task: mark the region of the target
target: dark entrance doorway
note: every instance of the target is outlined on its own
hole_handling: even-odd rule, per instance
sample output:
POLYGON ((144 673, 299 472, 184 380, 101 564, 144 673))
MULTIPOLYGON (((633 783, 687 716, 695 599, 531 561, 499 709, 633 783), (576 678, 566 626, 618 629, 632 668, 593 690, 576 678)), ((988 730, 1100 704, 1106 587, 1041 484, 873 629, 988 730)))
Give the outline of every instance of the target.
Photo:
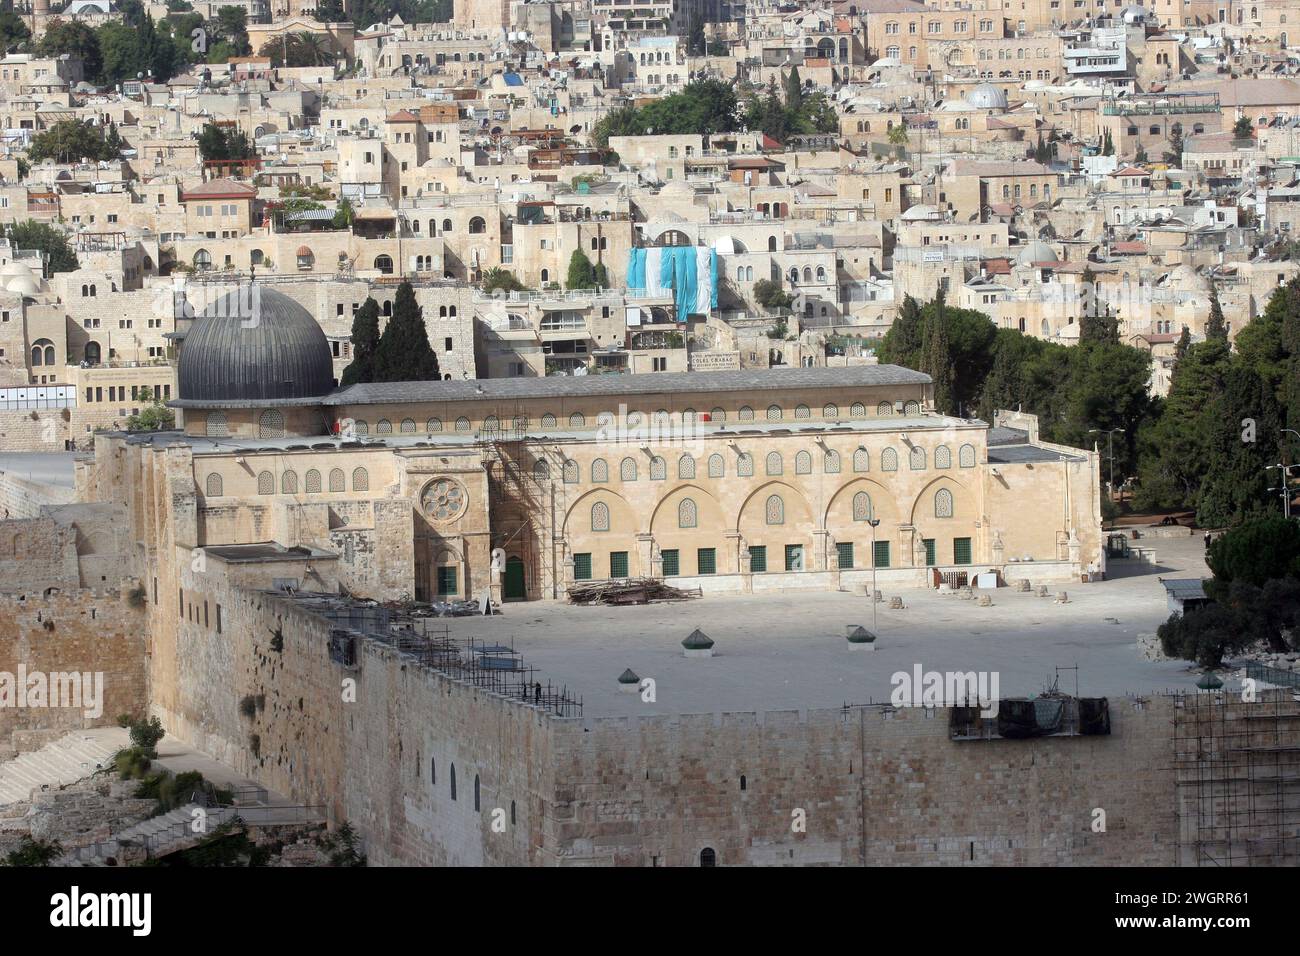
POLYGON ((504 600, 526 600, 526 587, 523 560, 517 556, 511 556, 506 560, 503 594, 504 600))

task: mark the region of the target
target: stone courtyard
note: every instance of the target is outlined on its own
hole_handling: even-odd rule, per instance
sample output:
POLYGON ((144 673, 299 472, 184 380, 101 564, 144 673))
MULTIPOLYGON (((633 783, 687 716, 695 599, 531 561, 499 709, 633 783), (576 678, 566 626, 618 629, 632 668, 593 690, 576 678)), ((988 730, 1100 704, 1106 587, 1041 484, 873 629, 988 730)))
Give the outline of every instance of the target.
MULTIPOLYGON (((1138 634, 1151 634, 1169 615, 1160 578, 1208 576, 1200 536, 1142 539, 1156 550, 1156 565, 1133 560, 1111 561, 1106 582, 1053 586, 1047 598, 1005 587, 990 591, 992 606, 929 590, 884 590, 874 626, 872 605, 864 593, 795 592, 707 596, 692 600, 617 607, 574 607, 562 602, 507 603, 499 616, 448 619, 451 637, 511 645, 546 678, 583 697, 586 717, 839 707, 842 703, 888 702, 893 674, 921 664, 925 671, 998 671, 1001 697, 1040 694, 1056 677, 1056 668, 1078 667, 1078 691, 1085 696, 1113 696, 1194 690, 1199 671, 1182 661, 1147 661, 1138 647, 1138 634), (619 691, 617 679, 626 669, 657 682, 655 703, 619 691), (716 642, 712 659, 686 659, 680 642, 697 627, 716 642), (845 626, 861 625, 879 634, 874 650, 849 652, 845 626), (889 610, 892 596, 903 598, 903 610, 889 610), (1062 589, 1069 596, 1066 605, 1054 601, 1062 589)), ((1074 694, 1075 671, 1061 671, 1060 690, 1074 694)))

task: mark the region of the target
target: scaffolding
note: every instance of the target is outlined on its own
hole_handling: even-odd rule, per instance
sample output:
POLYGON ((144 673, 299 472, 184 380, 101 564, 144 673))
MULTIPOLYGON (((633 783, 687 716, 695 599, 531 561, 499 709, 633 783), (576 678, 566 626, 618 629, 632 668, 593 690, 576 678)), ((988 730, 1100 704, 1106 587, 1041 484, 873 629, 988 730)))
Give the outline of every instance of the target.
POLYGON ((1300 859, 1300 702, 1291 690, 1259 690, 1255 701, 1219 692, 1190 695, 1175 701, 1174 761, 1179 840, 1178 865, 1216 867, 1295 865, 1300 859))

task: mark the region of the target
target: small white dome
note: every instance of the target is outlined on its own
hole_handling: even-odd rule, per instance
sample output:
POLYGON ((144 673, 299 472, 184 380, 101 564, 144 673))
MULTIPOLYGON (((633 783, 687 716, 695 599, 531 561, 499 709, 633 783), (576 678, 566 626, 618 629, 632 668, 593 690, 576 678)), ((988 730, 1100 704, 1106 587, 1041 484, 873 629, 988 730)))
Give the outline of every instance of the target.
POLYGON ((1121 12, 1122 20, 1127 24, 1134 25, 1145 22, 1149 12, 1143 7, 1135 4, 1125 7, 1121 12))
POLYGON ((1031 266, 1037 263, 1044 262, 1056 263, 1060 260, 1053 248, 1047 243, 1041 240, 1032 240, 1025 245, 1016 257, 1017 264, 1021 266, 1031 266))
POLYGON ((22 295, 36 295, 40 293, 40 286, 32 276, 17 276, 9 280, 5 287, 7 291, 21 294, 22 295))
POLYGON ((0 267, 0 276, 8 277, 17 276, 26 276, 30 277, 34 275, 33 271, 25 265, 17 261, 10 261, 0 267))
POLYGON ((977 109, 1004 110, 1008 108, 1008 101, 1006 93, 1000 88, 990 84, 980 84, 972 89, 965 97, 966 102, 977 109))

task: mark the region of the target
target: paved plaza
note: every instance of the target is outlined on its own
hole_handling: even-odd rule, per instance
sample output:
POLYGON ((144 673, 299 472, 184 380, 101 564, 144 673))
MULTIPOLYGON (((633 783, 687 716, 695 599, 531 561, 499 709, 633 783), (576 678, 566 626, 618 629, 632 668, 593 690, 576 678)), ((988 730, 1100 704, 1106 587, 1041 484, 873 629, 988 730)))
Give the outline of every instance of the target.
MULTIPOLYGON (((556 602, 508 604, 498 617, 450 619, 451 636, 513 645, 546 679, 566 685, 584 700, 586 716, 829 708, 845 703, 887 702, 893 673, 921 664, 926 671, 998 671, 1002 697, 1033 695, 1046 689, 1061 668, 1078 666, 1078 692, 1086 697, 1194 690, 1199 673, 1182 661, 1148 662, 1137 648, 1138 633, 1151 633, 1169 616, 1160 577, 1207 577, 1201 536, 1144 539, 1141 544, 1156 548, 1157 564, 1113 560, 1107 582, 1051 586, 1069 592, 1069 604, 1004 587, 992 592, 993 607, 923 589, 891 591, 904 598, 905 610, 878 608, 877 641, 874 650, 849 651, 845 625, 872 627, 872 605, 862 593, 820 591, 708 596, 688 601, 621 607, 576 607, 556 602), (627 669, 656 681, 656 703, 620 692, 616 679, 627 669), (684 658, 680 642, 697 627, 716 642, 713 659, 684 658)), ((1075 692, 1075 670, 1061 671, 1060 690, 1075 692)))

